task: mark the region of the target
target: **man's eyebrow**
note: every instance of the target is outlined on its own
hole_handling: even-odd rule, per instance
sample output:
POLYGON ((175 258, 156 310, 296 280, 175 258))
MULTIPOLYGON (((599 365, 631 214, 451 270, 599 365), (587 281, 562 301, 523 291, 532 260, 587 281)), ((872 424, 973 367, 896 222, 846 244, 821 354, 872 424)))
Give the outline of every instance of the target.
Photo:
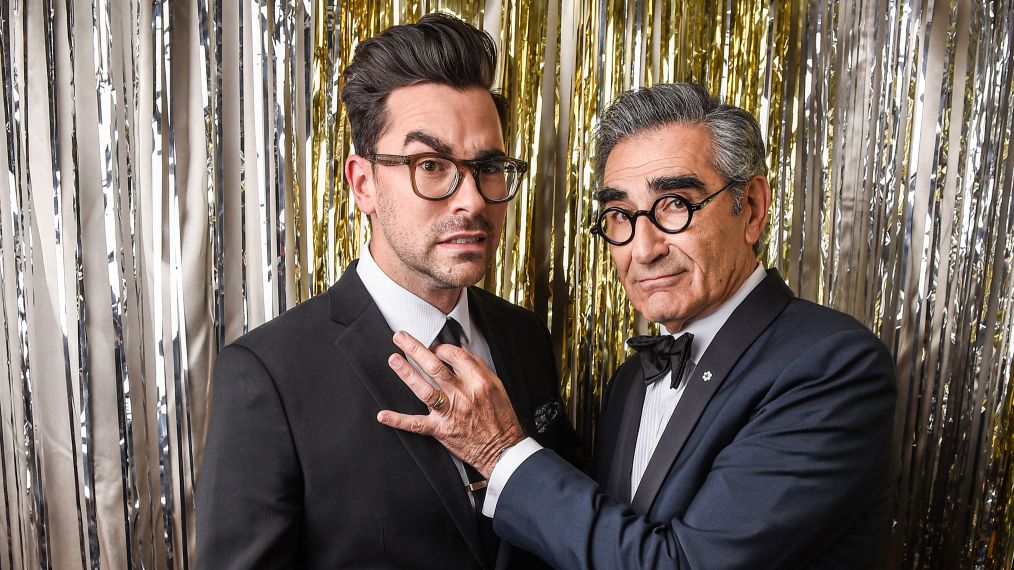
POLYGON ((413 141, 422 143, 428 146, 436 152, 450 155, 451 149, 449 145, 435 137, 422 131, 415 130, 406 134, 403 146, 403 148, 413 141))
MULTIPOLYGON (((403 147, 408 145, 411 142, 419 142, 428 146, 436 152, 443 154, 452 155, 452 150, 450 145, 431 135, 422 131, 411 131, 406 135, 403 147)), ((502 149, 495 148, 481 150, 472 160, 479 161, 505 157, 506 155, 502 149)))
POLYGON ((598 202, 603 203, 622 200, 626 199, 628 195, 626 191, 610 187, 603 187, 596 192, 594 197, 598 202))
POLYGON ((689 189, 697 190, 701 192, 707 192, 707 187, 703 181, 695 175, 691 174, 685 174, 681 175, 662 176, 651 179, 648 183, 649 189, 655 193, 659 194, 674 190, 689 189))
POLYGON ((507 157, 504 151, 499 149, 493 148, 488 149, 484 149, 478 152, 471 160, 477 161, 481 162, 487 160, 507 157))

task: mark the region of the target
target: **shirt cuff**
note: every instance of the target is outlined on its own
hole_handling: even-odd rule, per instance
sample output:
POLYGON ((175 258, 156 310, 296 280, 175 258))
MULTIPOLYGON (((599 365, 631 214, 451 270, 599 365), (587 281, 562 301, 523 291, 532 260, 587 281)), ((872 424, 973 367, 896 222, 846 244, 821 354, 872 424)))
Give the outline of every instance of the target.
POLYGON ((493 518, 499 496, 511 476, 520 465, 532 455, 543 448, 538 442, 529 437, 524 439, 504 452, 496 464, 490 476, 483 502, 482 514, 489 518, 493 518))

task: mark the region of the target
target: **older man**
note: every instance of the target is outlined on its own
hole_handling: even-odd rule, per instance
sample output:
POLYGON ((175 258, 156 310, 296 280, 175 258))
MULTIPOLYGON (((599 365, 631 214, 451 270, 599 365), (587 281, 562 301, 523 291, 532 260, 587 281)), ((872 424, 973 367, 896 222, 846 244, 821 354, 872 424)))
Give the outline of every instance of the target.
POLYGON ((594 480, 526 437, 496 386, 495 376, 471 354, 455 347, 438 347, 435 356, 403 332, 394 341, 438 380, 439 391, 424 382, 395 355, 390 364, 424 403, 446 397, 456 405, 419 417, 388 411, 377 414, 381 423, 436 437, 454 453, 491 478, 484 510, 500 536, 538 554, 559 568, 870 568, 885 532, 893 480, 892 427, 896 393, 892 359, 880 341, 859 323, 844 314, 794 297, 776 271, 763 269, 755 255, 766 223, 771 196, 764 163, 764 147, 756 120, 743 110, 714 101, 701 87, 689 84, 666 84, 622 94, 604 114, 597 136, 598 199, 602 208, 594 232, 607 241, 621 280, 635 308, 665 330, 662 336, 630 339, 637 353, 622 365, 610 382, 600 422, 594 480), (437 357, 453 365, 452 374, 437 357))

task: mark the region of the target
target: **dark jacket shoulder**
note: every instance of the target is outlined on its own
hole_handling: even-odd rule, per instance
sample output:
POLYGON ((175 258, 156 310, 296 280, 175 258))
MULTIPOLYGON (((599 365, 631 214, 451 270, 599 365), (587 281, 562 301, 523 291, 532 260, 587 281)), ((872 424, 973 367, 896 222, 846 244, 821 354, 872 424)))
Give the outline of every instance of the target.
POLYGON ((783 348, 791 351, 806 352, 822 341, 834 337, 847 339, 849 347, 877 352, 884 358, 891 358, 888 350, 881 340, 867 327, 851 316, 842 312, 804 299, 794 298, 771 324, 767 332, 761 339, 768 344, 780 344, 783 348))
POLYGON ((281 338, 298 342, 302 336, 318 330, 320 326, 330 322, 328 293, 324 292, 298 304, 256 327, 233 341, 233 343, 253 348, 259 346, 278 343, 281 338))
POLYGON ((525 308, 510 302, 480 287, 474 286, 468 289, 470 293, 470 301, 475 300, 478 305, 477 309, 482 312, 483 316, 492 320, 498 318, 505 318, 516 319, 520 321, 530 321, 541 328, 546 329, 545 321, 533 312, 525 308))

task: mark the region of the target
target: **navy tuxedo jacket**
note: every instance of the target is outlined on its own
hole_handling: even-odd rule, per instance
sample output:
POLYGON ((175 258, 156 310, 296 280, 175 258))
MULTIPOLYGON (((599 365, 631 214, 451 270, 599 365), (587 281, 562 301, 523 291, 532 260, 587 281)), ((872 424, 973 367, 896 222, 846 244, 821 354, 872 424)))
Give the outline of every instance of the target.
POLYGON ((596 450, 595 481, 574 469, 549 450, 538 451, 515 471, 498 499, 493 526, 501 537, 533 552, 559 568, 752 568, 871 568, 884 537, 897 464, 892 438, 896 391, 892 358, 874 334, 846 315, 794 297, 775 270, 771 271, 729 318, 698 363, 634 495, 630 497, 630 473, 645 391, 637 354, 624 363, 612 379, 600 420, 596 450))
MULTIPOLYGON (((295 307, 224 348, 216 360, 209 431, 196 494, 198 567, 217 570, 231 568, 527 568, 537 563, 530 555, 500 545, 485 518, 473 511, 459 473, 447 451, 434 439, 393 429, 377 423, 376 416, 382 408, 420 415, 428 411, 387 365, 388 356, 398 351, 386 322, 357 275, 354 263, 328 292, 295 307)), ((470 312, 488 343, 494 364, 525 430, 570 459, 577 456, 580 442, 560 408, 555 365, 547 329, 535 315, 477 288, 468 289, 470 312)))

